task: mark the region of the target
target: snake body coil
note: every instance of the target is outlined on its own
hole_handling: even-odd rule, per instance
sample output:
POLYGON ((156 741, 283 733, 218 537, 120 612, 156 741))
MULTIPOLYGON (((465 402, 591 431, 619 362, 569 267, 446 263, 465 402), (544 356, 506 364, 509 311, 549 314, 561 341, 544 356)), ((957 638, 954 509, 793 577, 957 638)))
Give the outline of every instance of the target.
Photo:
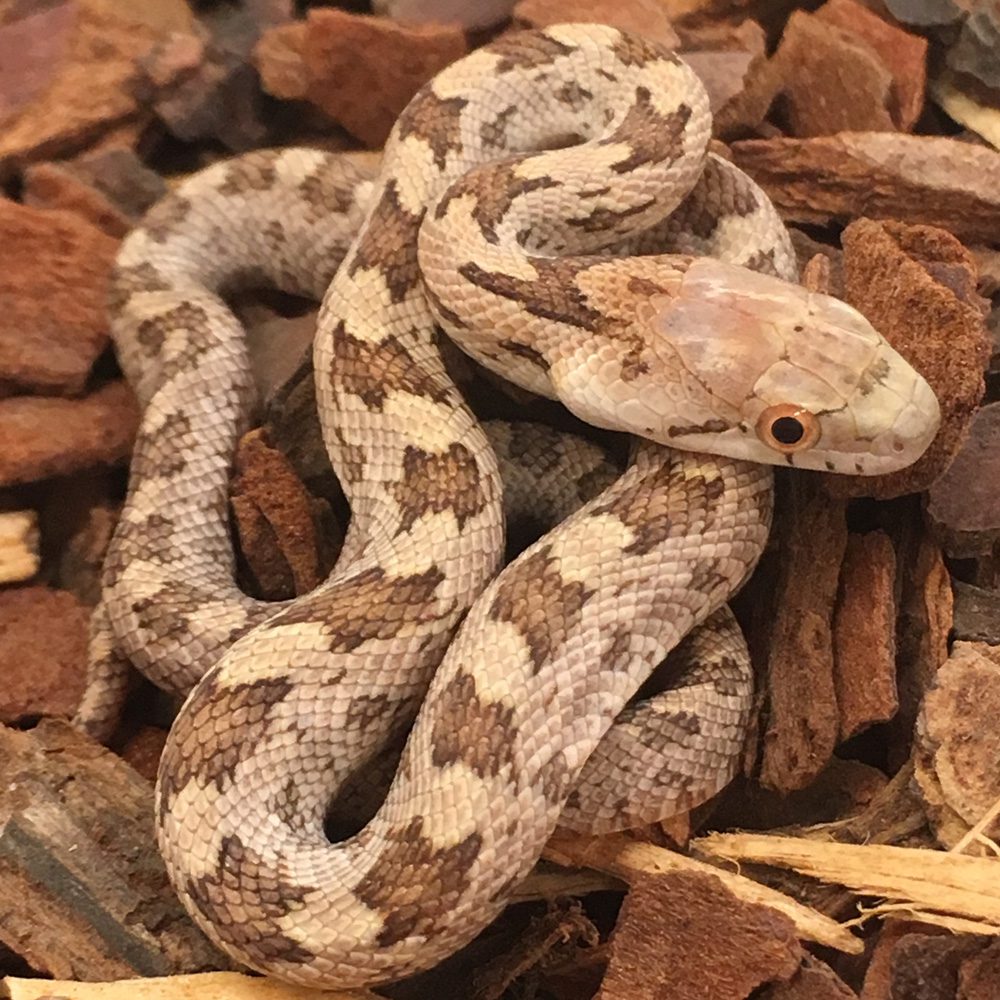
POLYGON ((103 604, 95 617, 92 681, 80 720, 97 727, 130 660, 160 684, 190 694, 173 727, 159 768, 157 834, 174 886, 192 915, 222 948, 251 967, 308 986, 373 984, 428 968, 471 939, 498 913, 559 822, 585 830, 627 826, 711 796, 731 775, 749 709, 749 679, 723 605, 750 572, 766 540, 771 511, 771 464, 874 474, 910 464, 934 435, 938 407, 928 386, 853 309, 779 279, 795 277, 788 237, 763 193, 737 170, 706 152, 711 127, 706 94, 688 67, 657 47, 605 26, 566 25, 504 38, 449 67, 416 96, 394 127, 378 178, 317 150, 262 152, 214 166, 185 182, 123 245, 115 282, 115 343, 145 410, 125 509, 107 560, 103 604), (352 507, 351 525, 337 568, 319 589, 280 607, 254 602, 236 590, 225 511, 231 451, 248 422, 253 395, 242 331, 219 295, 249 280, 323 298, 314 350, 317 396, 325 443, 352 507), (446 373, 435 342, 436 321, 471 357, 526 389, 558 400, 587 421, 641 437, 627 471, 497 575, 503 543, 502 490, 494 449, 446 373), (384 805, 359 834, 335 845, 324 836, 324 812, 338 789, 417 717, 384 805), (651 707, 624 707, 657 663, 694 628, 692 668, 651 707))

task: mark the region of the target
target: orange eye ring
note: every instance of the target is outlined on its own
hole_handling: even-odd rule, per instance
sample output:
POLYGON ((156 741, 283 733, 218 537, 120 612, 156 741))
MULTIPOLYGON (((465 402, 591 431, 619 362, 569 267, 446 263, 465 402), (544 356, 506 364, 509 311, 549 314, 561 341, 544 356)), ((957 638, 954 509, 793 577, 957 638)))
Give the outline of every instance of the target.
POLYGON ((756 424, 756 434, 763 444, 782 454, 791 454, 807 450, 815 445, 820 435, 819 422, 811 412, 791 404, 779 404, 766 408, 760 415, 756 424))

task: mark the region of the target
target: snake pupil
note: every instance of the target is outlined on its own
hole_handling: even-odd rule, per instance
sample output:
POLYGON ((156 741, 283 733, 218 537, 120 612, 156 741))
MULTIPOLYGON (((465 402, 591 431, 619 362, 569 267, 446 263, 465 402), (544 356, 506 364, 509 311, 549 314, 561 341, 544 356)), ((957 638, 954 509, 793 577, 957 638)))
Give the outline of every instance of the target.
POLYGON ((793 445, 801 440, 805 432, 803 425, 798 419, 788 416, 783 416, 775 420, 771 427, 771 432, 775 440, 784 445, 793 445))

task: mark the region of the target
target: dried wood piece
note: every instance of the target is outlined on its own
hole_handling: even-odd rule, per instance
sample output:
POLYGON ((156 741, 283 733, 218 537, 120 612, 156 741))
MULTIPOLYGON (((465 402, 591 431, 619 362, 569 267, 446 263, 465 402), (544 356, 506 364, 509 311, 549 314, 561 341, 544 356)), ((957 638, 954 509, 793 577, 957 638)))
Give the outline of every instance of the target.
POLYGON ((803 835, 825 840, 829 839, 860 844, 904 844, 914 846, 921 838, 926 841, 928 847, 932 846, 930 837, 926 835, 926 818, 921 800, 914 784, 912 762, 907 762, 882 788, 875 792, 867 806, 861 812, 827 823, 820 823, 802 831, 803 835))
POLYGON ((897 129, 910 132, 920 115, 924 104, 926 81, 927 40, 890 23, 855 0, 829 0, 815 12, 815 18, 848 32, 877 55, 879 60, 892 74, 892 86, 888 108, 897 129))
POLYGON ((735 785, 722 794, 711 814, 712 827, 766 830, 777 827, 796 826, 800 827, 843 820, 868 808, 888 783, 885 774, 878 769, 854 760, 845 760, 834 756, 813 782, 802 789, 788 793, 773 792, 752 782, 735 785))
POLYGON ((199 10, 199 25, 206 30, 200 38, 174 36, 159 44, 141 64, 158 96, 153 105, 159 118, 176 137, 184 141, 215 140, 232 150, 241 151, 271 143, 270 128, 275 116, 265 113, 260 98, 260 81, 248 62, 254 46, 265 30, 291 22, 293 15, 293 0, 257 0, 253 3, 212 5, 199 10))
POLYGON ((80 180, 103 195, 122 213, 130 219, 137 220, 158 200, 167 192, 167 186, 163 178, 155 171, 146 165, 132 149, 112 144, 106 147, 99 146, 76 157, 64 165, 80 180))
POLYGON ((743 876, 652 844, 636 840, 625 834, 615 834, 593 838, 557 833, 545 848, 544 857, 558 864, 573 867, 589 867, 616 875, 633 887, 646 878, 674 873, 696 874, 716 878, 742 903, 768 907, 792 921, 797 936, 851 954, 860 953, 864 948, 862 942, 836 922, 786 895, 743 876))
POLYGON ((789 232, 801 274, 800 281, 811 290, 819 290, 839 298, 843 297, 842 251, 839 247, 820 242, 796 227, 789 227, 789 232), (810 277, 804 270, 809 263, 822 256, 826 258, 827 264, 813 264, 814 268, 822 267, 823 271, 822 287, 817 287, 811 280, 807 281, 810 277))
POLYGON ((0 589, 0 663, 4 663, 4 683, 0 691, 0 722, 15 723, 41 716, 70 716, 75 711, 83 688, 86 654, 88 613, 86 609, 69 593, 41 586, 0 589))
POLYGON ((694 841, 691 848, 707 856, 736 863, 750 862, 790 869, 823 881, 844 885, 860 895, 886 898, 889 908, 902 908, 922 921, 966 933, 1000 935, 1000 898, 994 889, 1000 867, 995 860, 919 848, 878 845, 855 845, 760 834, 732 834, 712 833, 694 841))
POLYGON ((892 542, 885 533, 876 531, 865 535, 852 535, 848 541, 840 577, 840 592, 834 616, 833 631, 834 677, 840 720, 840 741, 848 739, 875 723, 890 720, 898 708, 898 695, 896 687, 895 642, 896 605, 895 598, 896 559, 892 542))
POLYGON ((930 93, 934 100, 952 119, 978 135, 995 148, 1000 148, 1000 108, 996 104, 985 101, 966 84, 966 79, 946 70, 940 73, 930 84, 930 93))
POLYGON ((514 7, 512 15, 516 26, 542 28, 555 24, 568 23, 601 23, 629 31, 673 49, 679 47, 680 41, 661 3, 656 0, 519 0, 514 7))
POLYGON ((965 14, 964 0, 884 0, 884 4, 893 17, 904 23, 924 27, 937 27, 954 23, 961 20, 965 14))
POLYGON ((113 238, 121 238, 153 203, 166 193, 166 186, 162 178, 143 164, 132 150, 124 148, 112 148, 87 153, 69 161, 29 164, 22 173, 23 183, 22 202, 29 207, 56 209, 74 213, 113 238))
POLYGON ((0 939, 35 969, 59 978, 93 980, 139 975, 158 976, 228 967, 229 963, 189 920, 171 889, 152 834, 153 788, 121 760, 64 723, 45 721, 29 733, 0 728, 0 939))
POLYGON ((726 51, 685 51, 682 58, 695 72, 703 83, 708 94, 712 112, 719 120, 713 120, 713 130, 716 135, 722 135, 734 128, 735 107, 744 91, 748 77, 758 56, 748 50, 726 51))
POLYGON ((1000 88, 1000 9, 993 3, 976 3, 962 25, 958 38, 949 48, 946 55, 947 64, 955 71, 968 74, 990 88, 1000 88))
POLYGON ((976 843, 966 849, 984 851, 984 837, 1000 841, 1000 816, 980 824, 1000 799, 1000 733, 995 725, 1000 713, 1000 649, 983 644, 956 642, 949 658, 938 671, 933 685, 926 695, 917 722, 915 744, 915 776, 924 798, 928 816, 939 842, 949 849, 964 841, 971 828, 977 827, 976 843))
POLYGON ((63 164, 46 162, 29 165, 23 174, 22 201, 27 207, 53 209, 75 214, 112 238, 121 239, 131 227, 131 221, 102 194, 85 183, 63 164))
POLYGON ((40 560, 38 548, 39 538, 37 515, 34 511, 20 511, 0 512, 0 584, 24 581, 35 575, 39 569, 40 560))
POLYGON ((958 979, 959 996, 964 1000, 992 1000, 1000 995, 1000 943, 994 941, 979 951, 965 958, 959 966, 958 979))
POLYGON ((139 418, 136 400, 130 389, 121 380, 105 384, 80 400, 49 397, 16 397, 0 400, 0 486, 24 483, 57 475, 64 475, 102 465, 114 464, 129 456, 139 418))
POLYGON ((765 32, 756 21, 746 19, 736 23, 725 21, 686 22, 676 25, 682 41, 682 56, 701 78, 709 94, 713 117, 713 135, 722 138, 744 136, 761 125, 778 92, 781 82, 780 74, 766 56, 767 46, 765 32))
POLYGON ((313 589, 325 578, 333 563, 343 536, 333 534, 337 527, 326 504, 310 496, 287 459, 271 445, 264 430, 258 429, 246 434, 239 442, 235 458, 236 475, 232 484, 230 500, 241 553, 257 594, 268 600, 289 599, 313 589))
POLYGON ((52 582, 60 588, 73 594, 84 604, 92 608, 98 602, 101 586, 100 577, 105 554, 118 519, 120 504, 120 486, 113 472, 103 471, 96 474, 84 474, 60 482, 59 486, 51 490, 40 510, 42 530, 50 550, 54 551, 52 582))
POLYGON ((823 476, 827 490, 835 496, 871 496, 884 499, 924 490, 942 474, 964 441, 983 392, 985 368, 990 356, 990 345, 984 322, 985 304, 976 291, 976 268, 970 253, 950 234, 930 227, 860 219, 843 232, 845 300, 864 314, 878 331, 927 379, 941 406, 942 424, 934 441, 918 461, 903 471, 880 477, 823 476))
POLYGON ((292 377, 305 358, 310 358, 316 331, 317 309, 311 309, 302 315, 290 317, 283 316, 266 307, 252 306, 240 310, 239 314, 247 332, 247 343, 255 384, 261 397, 267 400, 286 382, 292 377))
POLYGON ((733 894, 716 875, 677 871, 666 874, 648 875, 633 884, 623 904, 610 945, 610 960, 597 1000, 654 1000, 664 996, 677 1000, 711 997, 715 1000, 741 1000, 763 983, 790 978, 798 968, 804 953, 795 936, 793 921, 766 906, 748 903, 733 894))
POLYGON ((860 1000, 891 1000, 893 955, 894 947, 904 935, 912 933, 941 936, 947 933, 942 929, 897 916, 888 915, 884 921, 881 929, 874 941, 869 963, 865 971, 860 1000))
POLYGON ((226 972, 196 974, 121 980, 112 982, 87 982, 40 980, 6 977, 0 984, 9 1000, 79 1000, 157 1000, 380 1000, 381 995, 365 989, 322 991, 281 983, 276 980, 226 972))
POLYGON ((1000 646, 1000 592, 970 585, 957 580, 953 582, 954 600, 954 613, 953 634, 955 639, 986 643, 993 646, 1000 646))
MULTIPOLYGON (((986 939, 969 935, 959 936, 946 936, 930 933, 933 929, 910 923, 902 932, 895 934, 882 933, 881 938, 885 938, 885 958, 873 975, 866 976, 862 1000, 894 1000, 912 997, 923 1000, 972 1000, 966 994, 958 992, 959 977, 965 963, 985 950, 986 939)), ((878 947, 883 947, 880 939, 878 947)))
POLYGON ((374 13, 384 14, 402 23, 443 23, 456 22, 468 29, 486 28, 500 23, 509 15, 514 4, 513 0, 431 0, 373 0, 374 13))
POLYGON ((121 750, 120 756, 151 784, 155 784, 159 760, 167 737, 167 731, 153 726, 142 726, 135 734, 130 737, 121 750))
POLYGON ((254 54, 265 90, 277 97, 310 101, 372 149, 382 145, 401 111, 420 87, 439 71, 468 51, 464 33, 458 25, 402 25, 385 18, 358 15, 330 8, 310 9, 306 21, 282 25, 265 32, 254 54))
POLYGON ((790 134, 801 137, 817 136, 852 130, 892 131, 894 124, 889 109, 892 98, 893 77, 874 51, 854 34, 804 11, 795 11, 789 19, 772 64, 781 79, 782 109, 786 113, 790 134))
POLYGON ((476 967, 468 1000, 499 1000, 510 995, 507 990, 516 980, 540 971, 538 966, 548 966, 561 960, 569 962, 581 952, 585 954, 598 946, 600 934, 578 903, 563 902, 533 921, 510 948, 496 958, 476 967))
POLYGON ((0 384, 19 390, 59 395, 81 392, 96 358, 108 343, 106 303, 110 273, 119 242, 74 214, 26 207, 0 197, 0 244, 8 249, 0 283, 0 297, 5 305, 0 313, 0 384))
POLYGON ((132 86, 139 58, 158 40, 174 32, 189 33, 194 30, 193 14, 184 0, 56 0, 52 3, 15 5, 15 12, 0 25, 0 175, 9 165, 71 152, 120 124, 146 115, 132 86))
POLYGON ((926 691, 932 686, 938 670, 948 657, 948 640, 953 618, 953 600, 951 580, 939 546, 919 531, 916 537, 897 552, 902 584, 897 629, 897 681, 900 704, 898 712, 889 724, 888 758, 890 767, 898 767, 909 757, 914 725, 926 691))
POLYGON ((928 500, 927 513, 936 536, 948 554, 957 558, 973 557, 990 553, 1000 539, 1000 496, 996 487, 1000 479, 1000 403, 992 403, 978 410, 972 420, 968 436, 949 467, 931 487, 928 500))
POLYGON ((0 690, 0 722, 13 723, 40 716, 70 716, 75 710, 83 689, 86 655, 88 615, 86 609, 69 593, 41 586, 0 589, 0 663, 4 664, 4 682, 0 690))
POLYGON ((801 967, 787 983, 774 983, 761 991, 754 1000, 857 1000, 857 996, 829 966, 815 958, 807 955, 801 967))
POLYGON ((941 227, 962 239, 992 244, 1000 227, 1000 152, 943 137, 880 132, 850 132, 832 136, 735 141, 731 147, 733 160, 762 186, 788 221, 813 223, 846 222, 863 215, 874 219, 895 219, 941 227))
POLYGON ((844 505, 825 497, 814 481, 803 477, 789 481, 777 519, 777 538, 782 556, 773 623, 767 655, 768 723, 764 741, 760 781, 764 786, 784 793, 807 786, 826 767, 836 744, 840 725, 834 684, 832 621, 841 564, 847 541, 844 505))

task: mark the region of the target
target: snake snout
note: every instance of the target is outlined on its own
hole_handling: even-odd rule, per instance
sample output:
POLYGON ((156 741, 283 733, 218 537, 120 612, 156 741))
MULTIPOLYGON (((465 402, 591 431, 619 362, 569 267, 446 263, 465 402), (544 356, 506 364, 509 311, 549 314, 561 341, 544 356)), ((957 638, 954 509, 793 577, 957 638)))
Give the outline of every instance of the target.
POLYGON ((857 456, 862 468, 860 474, 875 475, 898 471, 911 465, 920 458, 934 439, 941 422, 940 406, 934 391, 924 377, 885 342, 878 357, 866 374, 874 373, 877 381, 877 391, 873 391, 864 377, 848 405, 855 432, 859 440, 867 442, 865 453, 857 456))

